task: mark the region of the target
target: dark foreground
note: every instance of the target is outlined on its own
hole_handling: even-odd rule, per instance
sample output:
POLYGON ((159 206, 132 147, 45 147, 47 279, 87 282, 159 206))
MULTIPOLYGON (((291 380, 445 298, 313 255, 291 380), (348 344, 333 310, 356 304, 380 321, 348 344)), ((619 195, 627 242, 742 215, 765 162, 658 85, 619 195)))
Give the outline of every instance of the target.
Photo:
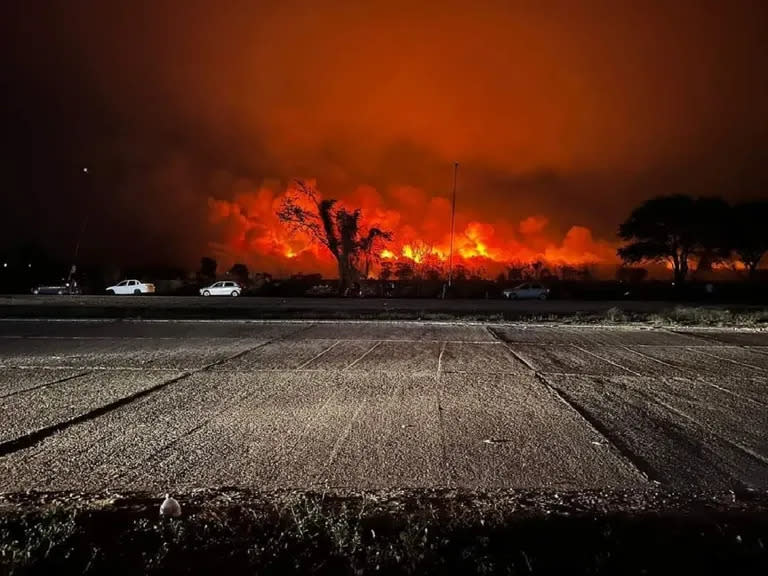
POLYGON ((442 320, 461 319, 491 321, 551 320, 585 322, 673 321, 678 323, 743 325, 768 324, 767 306, 711 301, 583 300, 512 301, 501 299, 473 299, 345 298, 214 297, 168 296, 0 296, 0 318, 58 319, 135 318, 148 319, 228 319, 253 320, 257 319, 346 320, 442 320))
POLYGON ((756 493, 686 496, 657 492, 647 494, 590 492, 575 494, 508 492, 486 493, 451 492, 381 493, 335 496, 316 494, 252 494, 233 490, 224 492, 202 492, 182 498, 183 516, 177 519, 160 519, 157 512, 160 500, 140 496, 56 494, 0 500, 0 570, 15 573, 84 573, 185 574, 189 573, 448 574, 765 574, 768 569, 768 495, 756 493))
POLYGON ((254 322, 32 321, 0 320, 0 573, 104 572, 389 573, 764 573, 768 559, 768 333, 756 330, 539 325, 514 323, 258 321, 254 322), (166 491, 182 502, 183 516, 176 520, 160 520, 157 507, 166 491))

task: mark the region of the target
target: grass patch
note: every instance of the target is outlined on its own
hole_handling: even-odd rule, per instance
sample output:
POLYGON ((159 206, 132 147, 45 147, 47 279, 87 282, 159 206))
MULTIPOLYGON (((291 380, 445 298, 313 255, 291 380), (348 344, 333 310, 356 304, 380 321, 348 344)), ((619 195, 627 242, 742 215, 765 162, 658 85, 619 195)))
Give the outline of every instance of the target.
POLYGON ((319 494, 290 494, 269 497, 233 493, 180 498, 184 513, 181 519, 160 519, 157 513, 160 499, 133 498, 72 504, 63 501, 7 504, 0 508, 0 572, 9 574, 58 573, 131 573, 154 574, 220 573, 411 574, 492 574, 711 573, 763 573, 768 566, 768 520, 765 495, 735 502, 729 496, 676 502, 673 495, 655 495, 651 502, 628 495, 611 496, 595 492, 576 495, 503 493, 499 494, 377 494, 335 497, 319 494))

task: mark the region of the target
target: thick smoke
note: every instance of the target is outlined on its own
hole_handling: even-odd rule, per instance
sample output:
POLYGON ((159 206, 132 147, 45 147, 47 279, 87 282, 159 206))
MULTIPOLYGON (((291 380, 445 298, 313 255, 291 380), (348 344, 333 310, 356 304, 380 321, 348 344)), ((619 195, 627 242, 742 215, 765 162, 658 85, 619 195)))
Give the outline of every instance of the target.
POLYGON ((3 6, 11 62, 3 86, 8 106, 3 107, 10 167, 1 174, 10 200, 2 233, 12 238, 37 230, 52 245, 66 245, 86 210, 93 213, 83 253, 98 261, 145 261, 151 257, 191 266, 214 246, 224 258, 250 261, 261 269, 308 270, 325 256, 278 229, 272 209, 292 177, 315 178, 324 194, 363 208, 369 218, 382 219, 396 234, 396 251, 418 241, 445 250, 453 161, 460 161, 457 251, 491 260, 538 257, 571 262, 611 259, 619 223, 641 200, 662 193, 720 194, 732 199, 764 195, 768 189, 768 61, 764 28, 768 8, 764 2, 571 2, 340 0, 319 5, 315 0, 212 1, 202 0, 53 0, 49 2, 7 2, 3 6), (96 176, 89 195, 75 176, 86 163, 96 176))

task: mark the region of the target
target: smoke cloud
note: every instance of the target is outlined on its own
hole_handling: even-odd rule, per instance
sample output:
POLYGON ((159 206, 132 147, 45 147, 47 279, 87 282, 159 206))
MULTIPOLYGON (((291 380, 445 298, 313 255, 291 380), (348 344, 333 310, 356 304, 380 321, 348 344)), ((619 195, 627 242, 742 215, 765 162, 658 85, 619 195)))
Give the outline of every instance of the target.
POLYGON ((421 242, 443 252, 449 232, 452 162, 460 161, 455 248, 462 257, 498 262, 513 258, 571 262, 615 262, 616 227, 638 201, 662 193, 721 194, 732 200, 764 196, 768 187, 768 54, 764 29, 768 8, 761 2, 544 2, 471 2, 339 1, 281 0, 210 2, 202 0, 59 1, 43 3, 5 3, 3 17, 12 47, 3 87, 8 103, 3 112, 11 168, 2 176, 10 201, 1 233, 10 238, 33 230, 52 246, 67 244, 83 212, 94 213, 82 250, 91 259, 144 262, 154 259, 194 266, 201 255, 214 251, 224 260, 246 260, 256 269, 292 271, 329 270, 327 256, 279 227, 273 212, 292 177, 314 178, 323 194, 362 208, 367 218, 395 231, 394 253, 421 242), (91 165, 94 179, 90 192, 73 176, 81 165, 91 165))

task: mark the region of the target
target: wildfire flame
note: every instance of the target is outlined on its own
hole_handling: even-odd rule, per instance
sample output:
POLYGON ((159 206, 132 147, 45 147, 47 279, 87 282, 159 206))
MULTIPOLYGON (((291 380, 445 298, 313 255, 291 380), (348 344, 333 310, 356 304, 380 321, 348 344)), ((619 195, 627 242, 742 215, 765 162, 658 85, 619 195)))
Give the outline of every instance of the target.
MULTIPOLYGON (((245 262, 251 269, 277 274, 320 272, 331 277, 336 275, 335 263, 326 249, 301 232, 292 232, 278 220, 277 213, 286 190, 267 186, 258 187, 245 181, 237 184, 232 199, 209 198, 209 219, 215 239, 210 244, 213 253, 224 263, 245 262)), ((558 239, 547 218, 541 215, 528 215, 514 220, 502 219, 493 223, 481 221, 467 211, 457 210, 453 249, 453 265, 482 276, 492 277, 503 271, 512 263, 539 262, 548 267, 616 264, 616 244, 596 239, 588 228, 574 224, 558 239)), ((432 196, 413 188, 393 190, 386 199, 375 189, 366 186, 358 188, 351 196, 338 199, 342 206, 362 209, 363 223, 393 232, 393 239, 378 254, 381 262, 408 264, 415 268, 432 268, 444 273, 450 256, 450 205, 447 197, 432 196)))

